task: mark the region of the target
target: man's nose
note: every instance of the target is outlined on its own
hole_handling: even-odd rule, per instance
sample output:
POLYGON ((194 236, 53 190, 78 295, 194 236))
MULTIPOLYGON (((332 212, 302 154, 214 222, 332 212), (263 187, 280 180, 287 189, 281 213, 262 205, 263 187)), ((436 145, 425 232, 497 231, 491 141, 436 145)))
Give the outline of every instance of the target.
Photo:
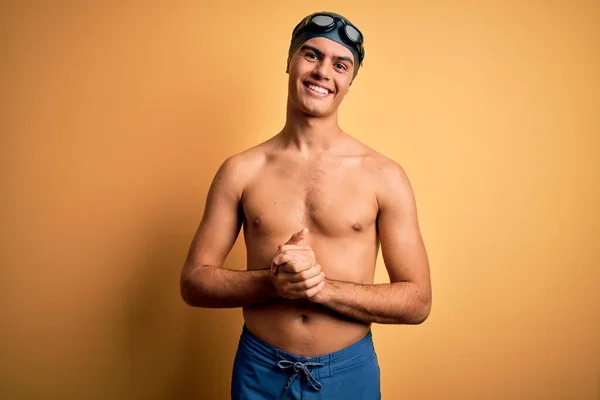
POLYGON ((331 77, 331 63, 327 60, 323 60, 317 64, 314 69, 313 74, 316 78, 325 80, 329 80, 331 77))

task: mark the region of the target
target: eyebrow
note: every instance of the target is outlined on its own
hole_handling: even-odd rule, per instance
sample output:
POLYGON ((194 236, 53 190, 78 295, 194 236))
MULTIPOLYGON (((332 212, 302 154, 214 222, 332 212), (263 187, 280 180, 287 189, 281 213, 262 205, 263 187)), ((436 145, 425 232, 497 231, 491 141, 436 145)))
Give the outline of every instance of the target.
MULTIPOLYGON (((308 45, 304 45, 299 49, 302 51, 309 50, 315 52, 319 57, 323 57, 324 53, 319 49, 315 47, 308 45)), ((346 61, 352 65, 354 65, 352 58, 344 56, 333 55, 335 56, 331 57, 336 60, 342 61, 346 61)))

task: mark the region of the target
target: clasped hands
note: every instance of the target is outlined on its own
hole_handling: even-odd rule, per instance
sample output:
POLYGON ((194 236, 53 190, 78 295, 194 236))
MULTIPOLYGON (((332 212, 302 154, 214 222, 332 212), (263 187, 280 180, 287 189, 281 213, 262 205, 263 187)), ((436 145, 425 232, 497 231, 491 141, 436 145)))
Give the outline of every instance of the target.
POLYGON ((321 266, 317 264, 314 253, 310 246, 302 243, 308 234, 308 229, 305 228, 294 234, 284 245, 280 245, 278 252, 272 261, 271 266, 271 271, 272 281, 278 295, 287 299, 299 299, 304 298, 312 301, 316 301, 316 296, 323 288, 326 282, 325 275, 321 270, 321 266))

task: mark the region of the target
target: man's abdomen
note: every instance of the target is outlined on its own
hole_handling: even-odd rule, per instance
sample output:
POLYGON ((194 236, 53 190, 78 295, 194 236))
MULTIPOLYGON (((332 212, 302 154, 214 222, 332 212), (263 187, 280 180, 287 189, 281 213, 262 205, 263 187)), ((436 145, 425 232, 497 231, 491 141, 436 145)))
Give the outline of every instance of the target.
POLYGON ((243 312, 246 325, 249 331, 262 340, 271 345, 291 353, 306 357, 313 357, 337 351, 357 342, 366 335, 370 328, 369 324, 347 318, 324 307, 306 300, 292 300, 280 299, 263 305, 244 308, 243 312))
MULTIPOLYGON (((244 308, 244 318, 248 330, 265 342, 288 352, 307 357, 312 357, 337 351, 355 343, 365 336, 370 329, 370 325, 339 314, 328 308, 305 299, 297 300, 280 299, 263 304, 244 308)), ((374 222, 363 222, 365 228, 355 231, 350 224, 345 231, 333 236, 326 234, 314 224, 308 224, 309 231, 308 238, 302 243, 310 246, 326 277, 330 279, 359 284, 369 284, 373 283, 378 244, 374 222)), ((250 229, 245 234, 246 246, 248 250, 248 270, 268 267, 276 253, 278 244, 284 244, 286 239, 277 239, 276 235, 270 234, 264 237, 254 229, 250 229)))

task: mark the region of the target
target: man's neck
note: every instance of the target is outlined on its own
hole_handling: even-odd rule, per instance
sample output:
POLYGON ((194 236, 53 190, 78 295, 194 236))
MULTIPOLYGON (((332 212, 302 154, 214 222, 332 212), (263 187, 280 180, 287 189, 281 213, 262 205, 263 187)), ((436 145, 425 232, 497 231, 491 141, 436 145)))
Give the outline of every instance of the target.
POLYGON ((336 141, 344 135, 343 131, 339 128, 337 112, 325 117, 316 117, 308 115, 297 110, 289 109, 287 113, 286 124, 280 134, 288 146, 293 147, 301 151, 306 155, 323 151, 329 149, 333 144, 336 141))

